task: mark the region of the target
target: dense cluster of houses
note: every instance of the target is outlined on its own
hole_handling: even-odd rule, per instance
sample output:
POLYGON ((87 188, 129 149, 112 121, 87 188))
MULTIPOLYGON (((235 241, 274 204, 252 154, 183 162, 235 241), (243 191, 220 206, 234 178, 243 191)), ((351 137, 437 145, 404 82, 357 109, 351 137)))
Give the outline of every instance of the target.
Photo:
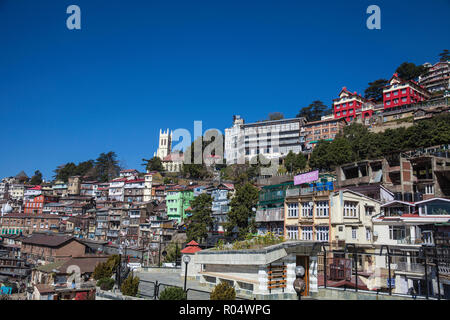
MULTIPOLYGON (((195 180, 186 179, 178 184, 164 183, 163 175, 156 171, 140 172, 134 169, 124 169, 118 177, 107 182, 90 181, 81 176, 70 176, 67 182, 57 181, 40 185, 27 185, 28 178, 24 172, 2 180, 0 185, 1 222, 0 277, 28 285, 28 299, 85 299, 95 287, 91 280, 95 266, 112 254, 128 250, 128 255, 144 264, 155 264, 162 247, 177 237, 185 241, 186 220, 192 213, 191 201, 204 192, 211 195, 213 226, 210 233, 221 238, 235 188, 233 183, 219 179, 195 180), (80 267, 83 285, 72 285, 70 281, 71 271, 66 268, 72 265, 80 267)), ((259 202, 254 211, 258 235, 272 233, 290 241, 318 242, 328 245, 328 264, 324 264, 324 276, 317 279, 319 285, 325 281, 328 268, 345 260, 348 245, 354 245, 361 258, 355 263, 360 272, 356 277, 329 273, 328 282, 337 285, 358 286, 358 281, 367 290, 386 288, 386 283, 379 284, 380 274, 385 276, 386 269, 393 270, 390 280, 395 279, 395 293, 407 293, 412 288, 421 295, 429 287, 423 281, 432 281, 428 293, 435 294, 437 284, 445 297, 450 297, 450 272, 446 260, 442 262, 438 285, 436 274, 429 276, 422 264, 421 247, 436 245, 436 234, 448 239, 450 230, 450 157, 447 145, 399 154, 389 158, 345 164, 328 173, 317 173, 317 177, 298 183, 298 176, 276 174, 271 177, 259 177, 255 183, 259 190, 259 202), (389 246, 392 258, 375 254, 384 246, 389 246)), ((333 114, 323 117, 320 121, 308 122, 303 118, 274 120, 247 124, 238 116, 234 116, 234 126, 225 130, 225 161, 229 165, 262 153, 268 157, 283 157, 290 151, 297 153, 310 151, 319 140, 332 140, 349 121, 360 121, 374 131, 385 129, 403 117, 418 121, 450 110, 448 92, 437 98, 432 98, 426 86, 438 88, 428 75, 422 84, 403 80, 395 73, 383 91, 383 103, 377 105, 344 87, 333 103, 333 114)), ((154 154, 161 159, 165 173, 177 173, 183 168, 183 153, 172 153, 172 132, 160 131, 158 151, 154 154)))

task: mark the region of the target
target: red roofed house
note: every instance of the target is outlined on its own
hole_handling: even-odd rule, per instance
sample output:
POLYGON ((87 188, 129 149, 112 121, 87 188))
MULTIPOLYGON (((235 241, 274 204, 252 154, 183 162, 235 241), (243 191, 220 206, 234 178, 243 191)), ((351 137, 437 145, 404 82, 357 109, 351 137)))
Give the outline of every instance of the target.
POLYGON ((428 90, 418 84, 412 80, 404 80, 398 77, 398 73, 394 73, 389 82, 389 84, 384 87, 383 92, 383 98, 384 110, 389 109, 403 105, 407 104, 411 104, 415 103, 429 99, 431 95, 428 90))
POLYGON ((348 91, 344 86, 339 94, 339 98, 333 99, 333 105, 334 117, 335 119, 344 118, 348 121, 353 120, 357 115, 362 114, 362 118, 371 117, 373 113, 374 109, 374 104, 360 95, 355 92, 348 91))
POLYGON ((24 213, 27 214, 34 214, 39 215, 43 213, 43 209, 45 204, 58 202, 59 197, 57 196, 39 195, 30 200, 24 202, 24 213))

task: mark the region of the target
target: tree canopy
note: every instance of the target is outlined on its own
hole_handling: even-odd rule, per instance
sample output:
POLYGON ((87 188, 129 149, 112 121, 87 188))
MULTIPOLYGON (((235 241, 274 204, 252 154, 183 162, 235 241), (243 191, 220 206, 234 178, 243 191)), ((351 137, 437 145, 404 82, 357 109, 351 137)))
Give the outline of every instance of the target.
POLYGON ((365 89, 365 98, 368 99, 372 99, 377 102, 382 102, 383 100, 383 87, 388 84, 388 80, 384 79, 379 79, 369 83, 369 87, 365 89))
POLYGON ((34 174, 30 180, 30 184, 33 185, 39 185, 41 184, 43 180, 42 179, 42 174, 38 169, 34 174))
POLYGON ((405 62, 403 62, 396 70, 396 72, 401 79, 406 80, 411 80, 415 79, 421 75, 422 75, 427 71, 426 67, 422 65, 418 65, 418 66, 413 63, 405 62))
POLYGON ((295 173, 305 168, 307 163, 307 160, 303 153, 296 154, 291 151, 293 150, 291 150, 284 159, 284 166, 288 173, 295 173))
POLYGON ((162 160, 158 157, 156 156, 150 159, 143 159, 141 160, 145 163, 143 165, 145 166, 147 171, 155 171, 160 172, 164 171, 164 168, 162 164, 162 160))
POLYGON ((319 100, 314 100, 309 106, 305 107, 302 108, 296 116, 297 117, 305 117, 309 122, 316 121, 320 120, 322 116, 323 116, 331 112, 331 110, 319 100))
POLYGON ((238 236, 242 240, 250 231, 254 231, 254 221, 255 213, 252 209, 257 207, 259 196, 258 188, 247 182, 241 186, 237 186, 235 195, 230 202, 230 211, 227 213, 228 221, 225 225, 227 236, 232 235, 233 231, 237 228, 238 236))
POLYGON ((450 56, 449 51, 448 49, 444 49, 439 55, 441 63, 442 62, 450 60, 450 56))
POLYGON ((274 113, 269 113, 268 118, 270 120, 279 120, 284 119, 284 115, 282 113, 278 112, 272 112, 274 113))
POLYGON ((210 195, 205 193, 203 193, 198 196, 191 202, 192 214, 187 220, 187 227, 186 231, 187 241, 195 240, 195 241, 199 242, 207 238, 208 232, 211 229, 213 222, 211 215, 212 213, 211 206, 212 208, 212 199, 210 195))

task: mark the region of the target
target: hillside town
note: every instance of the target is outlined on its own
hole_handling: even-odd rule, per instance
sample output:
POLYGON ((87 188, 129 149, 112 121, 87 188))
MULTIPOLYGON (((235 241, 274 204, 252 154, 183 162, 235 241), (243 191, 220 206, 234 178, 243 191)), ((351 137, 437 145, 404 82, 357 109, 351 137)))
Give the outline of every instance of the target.
POLYGON ((132 296, 136 299, 162 299, 157 283, 168 274, 173 274, 186 291, 186 280, 199 291, 208 292, 221 283, 228 283, 241 299, 346 299, 381 297, 385 299, 450 299, 450 61, 442 60, 433 64, 426 64, 427 72, 406 81, 397 71, 379 89, 379 97, 369 97, 351 90, 351 86, 336 89, 336 97, 325 111, 313 116, 304 109, 295 119, 273 114, 268 119, 248 123, 234 110, 221 138, 223 150, 209 151, 206 137, 199 145, 204 153, 202 164, 187 160, 196 144, 182 150, 174 150, 173 129, 165 128, 153 133, 159 144, 151 159, 143 159, 143 169, 119 167, 114 152, 101 154, 97 160, 62 165, 56 168, 53 180, 45 181, 37 170, 32 176, 22 171, 3 178, 0 184, 0 276, 2 299, 45 300, 71 300, 106 299, 111 295, 132 296), (141 280, 134 294, 125 293, 123 283, 137 274, 141 280), (297 290, 296 283, 301 268, 304 288, 297 290), (145 290, 145 282, 153 288, 145 290))

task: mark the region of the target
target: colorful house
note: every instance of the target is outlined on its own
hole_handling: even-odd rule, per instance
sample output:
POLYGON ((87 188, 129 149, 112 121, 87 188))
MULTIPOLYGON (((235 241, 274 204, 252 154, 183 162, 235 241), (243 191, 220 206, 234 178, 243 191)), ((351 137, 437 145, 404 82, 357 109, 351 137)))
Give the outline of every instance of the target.
POLYGON ((166 202, 168 219, 175 219, 179 222, 187 217, 185 212, 190 206, 191 201, 194 199, 194 192, 192 187, 180 186, 171 186, 167 191, 166 202))

